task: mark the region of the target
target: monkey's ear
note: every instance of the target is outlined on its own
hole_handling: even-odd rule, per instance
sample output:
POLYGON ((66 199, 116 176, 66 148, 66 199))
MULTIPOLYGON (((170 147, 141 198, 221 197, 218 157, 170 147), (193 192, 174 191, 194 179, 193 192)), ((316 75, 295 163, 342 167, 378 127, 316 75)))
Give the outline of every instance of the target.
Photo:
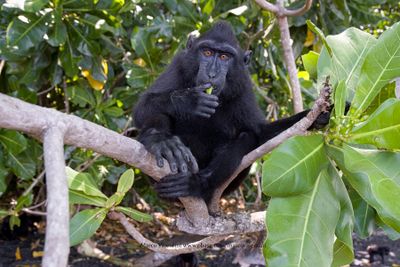
POLYGON ((196 38, 192 33, 191 35, 189 35, 186 45, 186 49, 190 49, 193 45, 194 42, 196 38))
POLYGON ((244 57, 244 61, 245 65, 249 65, 251 59, 252 53, 252 51, 251 50, 247 50, 246 52, 245 50, 244 57))

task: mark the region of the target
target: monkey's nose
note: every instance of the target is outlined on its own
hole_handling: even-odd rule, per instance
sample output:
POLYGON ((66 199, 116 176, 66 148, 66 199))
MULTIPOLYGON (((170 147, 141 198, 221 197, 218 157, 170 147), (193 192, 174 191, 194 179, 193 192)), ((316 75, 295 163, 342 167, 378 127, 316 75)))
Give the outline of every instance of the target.
POLYGON ((208 73, 208 77, 211 79, 214 79, 217 75, 217 73, 213 71, 209 71, 208 73))

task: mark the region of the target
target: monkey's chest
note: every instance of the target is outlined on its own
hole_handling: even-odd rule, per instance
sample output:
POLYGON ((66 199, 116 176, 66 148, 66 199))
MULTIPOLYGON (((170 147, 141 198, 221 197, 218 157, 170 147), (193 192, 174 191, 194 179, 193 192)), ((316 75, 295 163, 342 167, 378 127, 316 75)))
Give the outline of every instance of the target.
POLYGON ((217 123, 212 120, 199 120, 195 122, 180 122, 175 125, 173 134, 179 136, 185 145, 188 146, 200 165, 199 167, 202 168, 202 165, 207 165, 213 156, 214 152, 219 148, 227 144, 236 137, 238 133, 233 124, 229 123, 228 121, 224 123, 217 123))

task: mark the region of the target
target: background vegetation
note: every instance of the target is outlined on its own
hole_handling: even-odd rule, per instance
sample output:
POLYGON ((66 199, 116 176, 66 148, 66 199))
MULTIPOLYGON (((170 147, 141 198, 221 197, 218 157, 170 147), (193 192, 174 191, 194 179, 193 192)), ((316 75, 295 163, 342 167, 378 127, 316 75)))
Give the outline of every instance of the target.
MULTIPOLYGON (((135 136, 136 130, 131 125, 131 111, 138 97, 164 69, 174 55, 185 46, 188 34, 206 31, 214 21, 222 19, 230 22, 243 47, 253 50, 253 59, 250 70, 255 86, 255 92, 268 120, 273 120, 292 113, 288 79, 282 61, 277 27, 270 27, 275 18, 268 12, 261 12, 258 6, 252 1, 201 0, 197 1, 176 0, 118 1, 30 0, 21 5, 19 1, 0 1, 0 91, 32 103, 61 110, 81 117, 130 136, 135 136)), ((307 28, 306 20, 310 20, 327 35, 338 34, 352 25, 377 37, 400 18, 400 4, 393 0, 346 1, 320 0, 303 16, 290 19, 293 47, 298 65, 305 105, 309 106, 317 96, 318 78, 307 65, 307 57, 299 57, 311 51, 320 53, 323 44, 320 37, 307 28)), ((18 216, 24 208, 39 204, 45 199, 43 183, 44 170, 41 145, 34 140, 18 132, 0 129, 0 217, 10 216, 10 226, 19 224, 18 216)), ((67 147, 65 154, 68 166, 79 171, 87 171, 103 192, 114 193, 118 179, 128 167, 113 160, 79 148, 67 147)), ((145 177, 136 169, 135 190, 156 209, 166 208, 158 200, 145 177)), ((254 201, 256 195, 253 183, 248 181, 243 188, 247 201, 254 201)), ((367 236, 372 228, 358 228, 354 229, 362 236, 367 236)), ((288 1, 289 7, 300 7, 304 1, 288 1)), ((384 90, 389 96, 394 90, 384 90)), ((367 204, 359 199, 360 207, 367 204)), ((370 219, 375 217, 372 207, 370 219)), ((350 170, 355 166, 347 166, 350 170)))

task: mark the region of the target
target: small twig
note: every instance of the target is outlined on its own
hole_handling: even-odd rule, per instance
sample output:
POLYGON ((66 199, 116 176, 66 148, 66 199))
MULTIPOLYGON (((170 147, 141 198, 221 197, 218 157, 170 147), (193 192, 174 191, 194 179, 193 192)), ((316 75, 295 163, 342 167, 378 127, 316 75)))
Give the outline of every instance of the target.
POLYGON ((202 240, 187 244, 168 246, 162 246, 149 240, 142 235, 128 220, 124 214, 117 212, 109 212, 108 217, 114 220, 118 220, 122 224, 125 229, 131 236, 133 238, 142 245, 148 248, 153 251, 161 253, 170 254, 180 254, 191 253, 197 251, 203 250, 205 248, 215 244, 227 238, 229 235, 223 235, 206 237, 202 240))
POLYGON ((53 90, 55 87, 53 84, 52 86, 47 89, 44 90, 37 93, 37 96, 40 96, 49 92, 53 90))
POLYGON ((39 211, 35 211, 27 208, 23 208, 22 211, 29 214, 41 216, 47 216, 47 213, 45 212, 39 211))
POLYGON ((84 162, 78 166, 76 168, 77 171, 82 172, 89 168, 96 160, 102 156, 101 154, 96 154, 93 158, 89 160, 84 162))
POLYGON ((35 209, 36 209, 46 204, 48 202, 45 200, 33 206, 29 207, 26 208, 32 210, 35 209))
POLYGON ((45 174, 45 171, 42 171, 33 181, 29 187, 30 188, 28 188, 23 192, 23 196, 24 196, 28 195, 37 184, 42 181, 43 178, 45 174))

